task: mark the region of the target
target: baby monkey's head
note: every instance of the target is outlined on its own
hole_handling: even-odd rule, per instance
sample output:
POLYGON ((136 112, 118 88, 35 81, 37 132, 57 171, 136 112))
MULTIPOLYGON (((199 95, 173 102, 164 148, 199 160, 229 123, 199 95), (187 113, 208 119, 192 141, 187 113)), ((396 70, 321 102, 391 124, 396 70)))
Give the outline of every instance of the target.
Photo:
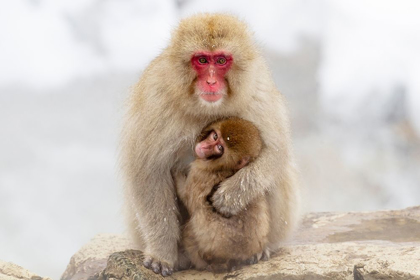
POLYGON ((197 140, 195 151, 197 158, 208 161, 209 166, 213 169, 218 169, 239 170, 258 156, 262 148, 262 142, 259 131, 251 122, 236 117, 232 117, 219 120, 208 125, 201 133, 197 140))

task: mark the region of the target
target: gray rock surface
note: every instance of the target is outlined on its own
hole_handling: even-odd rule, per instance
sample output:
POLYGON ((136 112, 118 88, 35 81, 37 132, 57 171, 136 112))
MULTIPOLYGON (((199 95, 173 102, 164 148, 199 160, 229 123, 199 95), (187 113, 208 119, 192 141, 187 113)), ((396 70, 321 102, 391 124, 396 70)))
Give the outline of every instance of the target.
MULTIPOLYGON (((177 272, 167 279, 264 279, 385 279, 420 279, 420 206, 405 209, 392 211, 335 213, 312 213, 305 216, 293 239, 284 244, 283 248, 268 261, 245 267, 241 269, 228 273, 217 274, 192 270, 177 272)), ((98 235, 73 256, 63 276, 61 280, 96 279, 164 279, 141 266, 141 252, 130 249, 129 241, 125 237, 116 235, 98 235)))

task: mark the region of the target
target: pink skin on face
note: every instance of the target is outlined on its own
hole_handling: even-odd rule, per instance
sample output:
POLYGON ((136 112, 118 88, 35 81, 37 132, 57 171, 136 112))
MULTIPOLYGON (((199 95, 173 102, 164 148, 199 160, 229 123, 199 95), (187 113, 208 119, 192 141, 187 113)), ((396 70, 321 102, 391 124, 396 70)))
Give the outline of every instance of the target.
POLYGON ((222 138, 219 137, 220 133, 216 131, 212 131, 207 138, 200 142, 195 146, 195 152, 198 158, 205 159, 215 155, 219 155, 223 154, 223 149, 224 151, 225 144, 222 138))
POLYGON ((223 97, 223 91, 226 87, 225 76, 230 68, 233 61, 232 55, 222 51, 214 52, 207 52, 203 51, 194 53, 191 61, 193 68, 197 73, 198 80, 197 83, 198 88, 201 92, 200 97, 204 100, 208 102, 215 102, 219 100, 223 97))

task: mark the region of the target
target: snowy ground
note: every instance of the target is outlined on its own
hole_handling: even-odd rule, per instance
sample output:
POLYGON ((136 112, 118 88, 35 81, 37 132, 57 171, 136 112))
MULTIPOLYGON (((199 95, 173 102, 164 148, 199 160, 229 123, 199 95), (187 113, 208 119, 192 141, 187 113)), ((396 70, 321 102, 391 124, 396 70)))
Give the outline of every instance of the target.
POLYGON ((318 1, 312 0, 251 2, 214 0, 211 8, 203 1, 184 0, 134 1, 87 1, 21 0, 0 2, 0 259, 14 262, 42 275, 58 279, 73 253, 98 232, 122 232, 121 195, 117 164, 118 137, 123 109, 123 100, 147 63, 163 49, 178 19, 199 11, 231 11, 249 22, 272 70, 275 82, 288 99, 291 111, 295 149, 301 172, 307 211, 327 211, 368 210, 398 208, 420 204, 420 83, 420 5, 415 1, 318 1))

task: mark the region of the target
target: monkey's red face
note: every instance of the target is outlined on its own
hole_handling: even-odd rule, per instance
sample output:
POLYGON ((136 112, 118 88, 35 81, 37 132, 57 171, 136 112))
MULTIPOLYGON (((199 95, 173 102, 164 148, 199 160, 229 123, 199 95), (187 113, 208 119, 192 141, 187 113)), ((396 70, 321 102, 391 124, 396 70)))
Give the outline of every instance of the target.
POLYGON ((191 59, 192 66, 197 74, 196 92, 199 94, 200 98, 207 102, 216 102, 222 99, 227 92, 227 83, 225 77, 231 66, 233 59, 231 55, 225 52, 206 52, 196 52, 191 59))
POLYGON ((200 142, 196 145, 195 150, 197 157, 203 159, 209 159, 216 158, 222 156, 225 150, 225 144, 222 137, 221 136, 220 132, 216 130, 213 130, 204 140, 200 142))

